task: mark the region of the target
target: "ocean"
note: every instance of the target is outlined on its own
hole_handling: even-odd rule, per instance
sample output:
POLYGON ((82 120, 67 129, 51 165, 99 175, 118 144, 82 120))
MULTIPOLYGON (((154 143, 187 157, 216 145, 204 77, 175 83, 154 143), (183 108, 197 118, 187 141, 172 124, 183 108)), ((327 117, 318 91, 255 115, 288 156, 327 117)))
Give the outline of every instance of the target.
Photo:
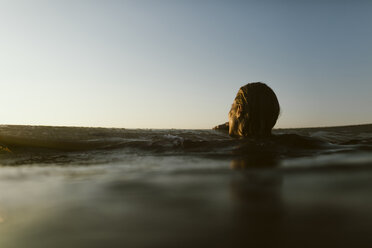
POLYGON ((213 130, 178 130, 95 128, 2 125, 0 129, 0 248, 22 247, 187 247, 372 247, 372 125, 366 125, 322 128, 276 129, 272 138, 260 140, 231 138, 227 134, 213 130))

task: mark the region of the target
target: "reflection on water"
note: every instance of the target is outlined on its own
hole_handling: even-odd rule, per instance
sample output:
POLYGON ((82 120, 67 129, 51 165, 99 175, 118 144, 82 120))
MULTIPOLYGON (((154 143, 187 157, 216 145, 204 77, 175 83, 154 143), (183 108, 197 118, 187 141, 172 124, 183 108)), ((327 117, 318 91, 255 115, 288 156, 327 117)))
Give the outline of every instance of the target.
POLYGON ((254 156, 243 158, 237 159, 233 159, 230 164, 230 168, 235 170, 239 169, 258 168, 268 168, 277 166, 279 163, 275 156, 266 156, 260 155, 258 156, 254 156))
POLYGON ((367 247, 371 244, 372 226, 372 198, 368 196, 372 189, 372 170, 370 161, 362 154, 353 155, 349 153, 349 158, 342 161, 339 156, 334 155, 321 160, 320 167, 306 167, 310 164, 317 164, 318 160, 311 158, 294 159, 290 161, 291 166, 280 167, 274 170, 262 168, 253 168, 249 162, 242 160, 233 160, 230 168, 237 168, 240 173, 238 178, 232 178, 230 186, 235 218, 234 224, 237 235, 245 235, 246 239, 235 238, 240 241, 239 245, 271 247, 322 247, 367 247), (304 167, 292 165, 296 162, 304 162, 304 167))
MULTIPOLYGON (((235 233, 234 242, 239 247, 263 247, 278 246, 282 237, 281 230, 285 215, 285 210, 282 202, 281 193, 281 186, 283 182, 282 176, 274 173, 259 173, 255 171, 243 171, 240 175, 231 179, 230 186, 230 190, 233 208, 234 232, 235 233)), ((240 160, 240 165, 243 163, 240 160)), ((239 169, 244 168, 240 166, 239 169)))
MULTIPOLYGON (((289 168, 274 156, 267 159, 242 156, 235 159, 213 159, 184 156, 143 156, 129 158, 119 163, 85 166, 60 167, 56 166, 12 167, 2 167, 0 173, 0 248, 19 247, 117 247, 247 247, 368 247, 372 234, 372 169, 367 166, 355 166, 357 162, 370 165, 369 159, 357 160, 335 170, 328 170, 325 165, 316 170, 293 166, 296 160, 291 160, 289 168)), ((301 163, 307 164, 316 163, 315 158, 302 158, 301 163)), ((327 166, 340 162, 337 156, 334 161, 327 159, 327 166)))

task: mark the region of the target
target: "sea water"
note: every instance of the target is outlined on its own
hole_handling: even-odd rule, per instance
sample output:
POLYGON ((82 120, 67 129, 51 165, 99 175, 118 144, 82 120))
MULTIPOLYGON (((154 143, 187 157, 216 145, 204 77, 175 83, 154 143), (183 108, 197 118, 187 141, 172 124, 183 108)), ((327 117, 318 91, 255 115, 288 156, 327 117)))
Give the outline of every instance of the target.
POLYGON ((259 140, 230 138, 227 134, 212 130, 159 130, 26 126, 0 126, 0 247, 213 247, 372 247, 372 124, 346 127, 275 130, 272 138, 259 140))

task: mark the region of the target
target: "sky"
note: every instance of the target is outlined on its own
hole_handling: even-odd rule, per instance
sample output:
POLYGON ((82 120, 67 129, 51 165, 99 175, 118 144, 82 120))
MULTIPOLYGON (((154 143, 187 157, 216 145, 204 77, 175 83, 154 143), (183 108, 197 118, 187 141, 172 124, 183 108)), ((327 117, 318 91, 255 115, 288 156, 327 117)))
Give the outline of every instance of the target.
POLYGON ((372 1, 300 0, 275 1, 199 0, 135 0, 131 1, 89 0, 32 1, 0 0, 0 124, 143 128, 207 129, 227 121, 227 115, 238 89, 249 82, 263 81, 276 92, 281 106, 281 113, 276 128, 326 126, 372 123, 372 1))

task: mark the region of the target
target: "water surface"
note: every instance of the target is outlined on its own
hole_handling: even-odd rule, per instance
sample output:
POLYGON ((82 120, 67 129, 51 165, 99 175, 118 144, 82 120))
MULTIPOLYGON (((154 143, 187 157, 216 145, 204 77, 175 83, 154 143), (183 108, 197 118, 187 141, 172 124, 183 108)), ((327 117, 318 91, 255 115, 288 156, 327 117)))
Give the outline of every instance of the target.
POLYGON ((0 126, 0 141, 3 147, 9 148, 12 152, 2 151, 0 155, 0 247, 212 247, 256 247, 261 246, 288 247, 370 247, 372 240, 372 154, 372 125, 329 128, 275 130, 274 138, 265 140, 233 139, 222 133, 210 130, 138 130, 58 127, 0 126))

